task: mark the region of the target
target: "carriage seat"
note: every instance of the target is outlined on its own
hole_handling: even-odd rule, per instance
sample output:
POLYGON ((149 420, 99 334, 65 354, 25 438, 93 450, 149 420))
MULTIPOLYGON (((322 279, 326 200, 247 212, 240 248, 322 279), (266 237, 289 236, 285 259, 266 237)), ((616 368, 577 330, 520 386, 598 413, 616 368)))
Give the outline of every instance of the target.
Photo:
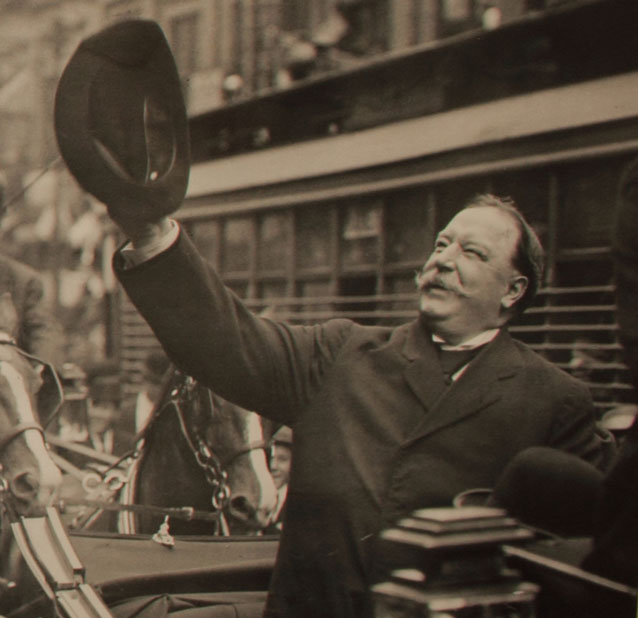
POLYGON ((173 616, 184 618, 262 618, 266 597, 266 591, 241 591, 234 592, 197 593, 183 594, 158 594, 127 599, 109 607, 112 614, 115 618, 167 618, 173 616))

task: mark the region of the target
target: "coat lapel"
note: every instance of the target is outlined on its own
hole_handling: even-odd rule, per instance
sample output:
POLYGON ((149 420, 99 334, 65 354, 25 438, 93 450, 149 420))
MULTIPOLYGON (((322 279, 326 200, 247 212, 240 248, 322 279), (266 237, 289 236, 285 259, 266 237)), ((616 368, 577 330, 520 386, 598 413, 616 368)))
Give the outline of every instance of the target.
POLYGON ((404 354, 410 362, 404 372, 404 376, 411 389, 426 409, 430 410, 445 391, 447 387, 444 376, 439 363, 436 349, 429 334, 418 320, 412 324, 407 336, 403 350, 404 354))
POLYGON ((501 397, 500 381, 517 373, 521 366, 520 356, 507 331, 502 331, 470 364, 463 375, 448 388, 445 384, 433 344, 431 344, 433 359, 426 355, 414 361, 406 371, 406 376, 413 390, 434 388, 432 392, 422 393, 419 397, 429 410, 408 437, 408 441, 414 441, 473 414, 494 403, 501 397), (420 379, 420 386, 415 386, 420 379))

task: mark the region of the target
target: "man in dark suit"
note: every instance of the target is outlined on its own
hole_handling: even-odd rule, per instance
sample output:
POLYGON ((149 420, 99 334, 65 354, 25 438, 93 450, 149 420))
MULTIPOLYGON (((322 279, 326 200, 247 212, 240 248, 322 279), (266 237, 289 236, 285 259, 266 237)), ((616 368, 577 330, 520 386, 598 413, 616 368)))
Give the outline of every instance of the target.
POLYGON ((316 326, 295 326, 254 316, 202 260, 180 226, 166 218, 141 221, 137 213, 119 203, 110 214, 132 242, 115 255, 115 269, 129 296, 152 327, 173 362, 229 400, 294 428, 293 460, 283 532, 266 610, 267 616, 371 616, 372 610, 368 589, 374 578, 376 533, 400 517, 419 507, 450 505, 455 494, 472 487, 492 487, 509 460, 526 447, 541 445, 563 449, 597 465, 601 459, 601 446, 594 429, 594 410, 587 388, 508 335, 506 324, 530 303, 539 284, 543 251, 533 231, 511 203, 492 196, 478 196, 439 233, 433 252, 417 279, 420 310, 419 319, 397 328, 359 325, 349 320, 333 320, 316 326), (165 294, 168 279, 172 293, 165 294))

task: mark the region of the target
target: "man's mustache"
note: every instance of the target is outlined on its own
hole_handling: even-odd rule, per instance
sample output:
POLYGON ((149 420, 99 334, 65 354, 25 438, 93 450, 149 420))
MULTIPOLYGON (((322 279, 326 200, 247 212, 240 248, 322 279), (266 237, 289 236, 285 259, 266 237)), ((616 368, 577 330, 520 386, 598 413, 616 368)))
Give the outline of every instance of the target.
POLYGON ((456 284, 441 277, 440 273, 434 272, 429 273, 427 272, 422 272, 416 274, 416 282, 418 290, 422 292, 432 288, 442 289, 463 297, 467 296, 464 291, 459 288, 456 284))

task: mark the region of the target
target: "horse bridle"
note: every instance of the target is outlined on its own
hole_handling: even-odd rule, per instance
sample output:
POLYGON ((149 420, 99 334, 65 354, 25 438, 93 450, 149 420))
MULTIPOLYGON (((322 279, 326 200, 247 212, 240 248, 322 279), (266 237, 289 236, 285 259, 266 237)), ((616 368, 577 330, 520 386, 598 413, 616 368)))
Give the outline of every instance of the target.
POLYGON ((0 440, 0 452, 2 452, 11 442, 22 434, 29 430, 36 430, 45 438, 44 430, 40 424, 36 422, 37 423, 19 423, 13 426, 10 432, 0 440))
MULTIPOLYGON (((5 334, 0 332, 0 345, 5 345, 13 347, 16 351, 28 360, 36 362, 48 368, 53 376, 59 395, 59 402, 50 417, 55 417, 62 404, 63 400, 63 390, 56 371, 53 366, 37 357, 22 350, 13 338, 5 334)), ((37 422, 19 422, 13 426, 7 435, 3 436, 0 440, 0 454, 4 451, 11 442, 29 430, 39 431, 46 443, 45 431, 41 424, 37 422)), ((5 492, 8 488, 9 484, 3 473, 2 465, 0 463, 0 489, 5 492)))
MULTIPOLYGON (((182 374, 182 382, 171 390, 169 404, 171 404, 176 412, 182 433, 196 461, 204 472, 206 480, 211 486, 213 490, 211 501, 213 509, 221 514, 227 505, 231 497, 231 489, 228 482, 227 468, 238 458, 255 450, 263 450, 267 452, 272 446, 270 442, 264 440, 253 442, 233 453, 225 459, 220 458, 217 454, 213 452, 199 431, 193 433, 189 430, 181 403, 194 391, 197 383, 192 377, 182 374)), ((207 395, 210 399, 210 406, 214 409, 211 392, 207 390, 207 395)))

